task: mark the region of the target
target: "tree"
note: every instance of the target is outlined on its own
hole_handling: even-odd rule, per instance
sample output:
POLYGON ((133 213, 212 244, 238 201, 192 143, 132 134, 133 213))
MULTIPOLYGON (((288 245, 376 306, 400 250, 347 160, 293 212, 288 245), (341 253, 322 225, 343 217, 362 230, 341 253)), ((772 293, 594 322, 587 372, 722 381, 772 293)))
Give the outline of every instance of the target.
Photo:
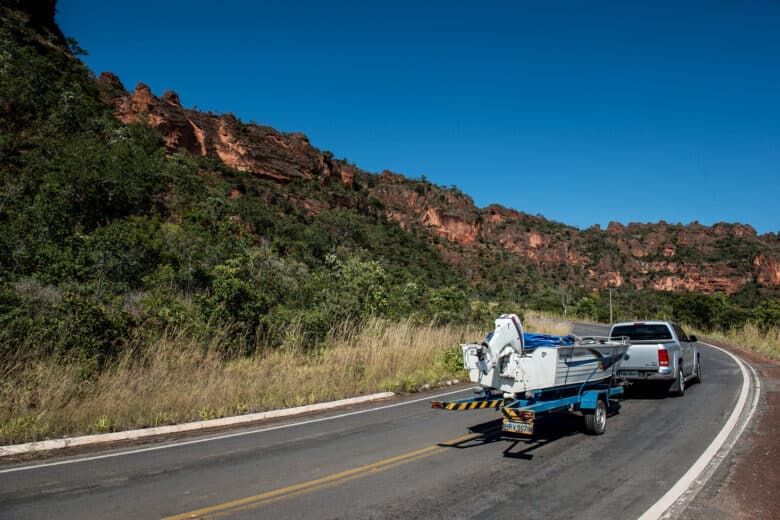
POLYGON ((558 296, 563 312, 564 316, 567 316, 568 309, 572 301, 572 296, 569 290, 563 285, 559 285, 557 289, 558 296))

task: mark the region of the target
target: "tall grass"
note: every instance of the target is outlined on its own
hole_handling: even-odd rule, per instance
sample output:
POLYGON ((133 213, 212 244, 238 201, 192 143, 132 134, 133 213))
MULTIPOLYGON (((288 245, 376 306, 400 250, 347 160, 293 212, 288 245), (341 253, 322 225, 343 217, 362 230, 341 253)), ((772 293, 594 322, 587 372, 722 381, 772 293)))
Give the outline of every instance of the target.
POLYGON ((708 332, 698 331, 693 332, 704 339, 710 339, 745 348, 765 355, 775 360, 780 360, 780 329, 776 328, 771 328, 767 330, 763 330, 752 324, 747 324, 740 328, 733 328, 726 332, 712 331, 708 332))
POLYGON ((451 362, 458 343, 482 337, 485 333, 472 326, 417 325, 410 321, 392 322, 374 318, 360 325, 346 324, 332 330, 324 346, 313 351, 300 344, 294 348, 267 349, 252 357, 226 360, 218 354, 226 341, 226 332, 214 334, 206 344, 183 331, 170 332, 138 353, 129 353, 91 381, 84 381, 79 367, 58 364, 50 359, 39 359, 23 366, 5 367, 0 388, 0 445, 54 437, 171 424, 292 406, 386 390, 413 391, 425 384, 432 384, 461 374, 459 364, 451 362))
POLYGON ((572 328, 572 322, 568 321, 560 317, 536 311, 526 311, 524 314, 525 320, 523 324, 526 331, 535 333, 556 335, 561 336, 571 334, 572 328))
MULTIPOLYGON (((63 365, 50 359, 40 359, 21 365, 3 367, 0 387, 0 445, 57 437, 156 426, 288 407, 382 391, 411 391, 452 378, 464 376, 458 343, 480 341, 487 331, 474 325, 451 325, 417 324, 409 320, 396 322, 380 319, 371 319, 359 324, 345 323, 331 330, 323 346, 313 351, 300 341, 288 341, 286 347, 262 350, 254 356, 227 360, 220 354, 229 340, 227 331, 215 332, 208 341, 197 340, 185 331, 171 331, 149 345, 128 352, 94 379, 85 381, 78 365, 63 365)), ((565 334, 571 329, 532 317, 525 324, 530 332, 565 334)))

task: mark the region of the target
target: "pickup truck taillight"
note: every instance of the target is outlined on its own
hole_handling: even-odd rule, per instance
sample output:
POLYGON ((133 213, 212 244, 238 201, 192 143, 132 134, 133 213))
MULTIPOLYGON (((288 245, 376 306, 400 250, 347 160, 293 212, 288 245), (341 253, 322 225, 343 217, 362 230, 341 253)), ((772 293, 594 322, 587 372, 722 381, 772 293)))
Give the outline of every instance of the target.
POLYGON ((659 367, 668 367, 669 365, 669 355, 668 350, 664 349, 659 349, 658 352, 658 361, 659 367))

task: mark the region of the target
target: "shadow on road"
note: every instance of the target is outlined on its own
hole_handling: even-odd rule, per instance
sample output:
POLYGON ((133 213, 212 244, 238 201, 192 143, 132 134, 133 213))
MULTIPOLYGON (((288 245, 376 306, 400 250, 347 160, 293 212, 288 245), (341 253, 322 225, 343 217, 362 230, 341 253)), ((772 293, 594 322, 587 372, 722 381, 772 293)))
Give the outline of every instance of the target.
POLYGON ((503 452, 504 457, 526 460, 532 460, 534 451, 559 439, 583 433, 583 425, 581 417, 566 413, 539 416, 535 422, 533 435, 528 436, 519 434, 504 433, 503 438, 510 444, 503 452))
MULTIPOLYGON (((467 449, 501 441, 510 444, 503 451, 504 457, 528 460, 533 459, 533 451, 543 446, 562 438, 584 433, 583 417, 568 413, 551 413, 537 416, 534 425, 534 433, 530 436, 502 431, 502 419, 497 419, 469 427, 469 433, 478 434, 455 443, 439 444, 443 446, 459 449, 467 449)), ((608 412, 608 418, 620 414, 621 403, 611 399, 608 412)))
POLYGON ((670 383, 644 383, 640 384, 633 384, 626 387, 624 395, 625 399, 652 400, 659 400, 669 397, 669 387, 670 383))
POLYGON ((501 433, 501 425, 502 419, 497 419, 475 425, 468 428, 469 432, 476 435, 467 437, 458 442, 443 444, 439 444, 439 446, 448 447, 459 449, 463 449, 475 447, 494 442, 500 439, 501 433))

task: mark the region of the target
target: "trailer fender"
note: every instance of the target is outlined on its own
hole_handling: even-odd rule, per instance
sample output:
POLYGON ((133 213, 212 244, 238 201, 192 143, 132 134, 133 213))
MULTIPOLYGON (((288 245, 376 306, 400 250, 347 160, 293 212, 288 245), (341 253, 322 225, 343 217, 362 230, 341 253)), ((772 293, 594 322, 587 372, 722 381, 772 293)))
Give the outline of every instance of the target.
POLYGON ((580 409, 585 410, 595 410, 598 402, 602 397, 605 392, 601 390, 588 390, 583 393, 580 403, 580 409))

